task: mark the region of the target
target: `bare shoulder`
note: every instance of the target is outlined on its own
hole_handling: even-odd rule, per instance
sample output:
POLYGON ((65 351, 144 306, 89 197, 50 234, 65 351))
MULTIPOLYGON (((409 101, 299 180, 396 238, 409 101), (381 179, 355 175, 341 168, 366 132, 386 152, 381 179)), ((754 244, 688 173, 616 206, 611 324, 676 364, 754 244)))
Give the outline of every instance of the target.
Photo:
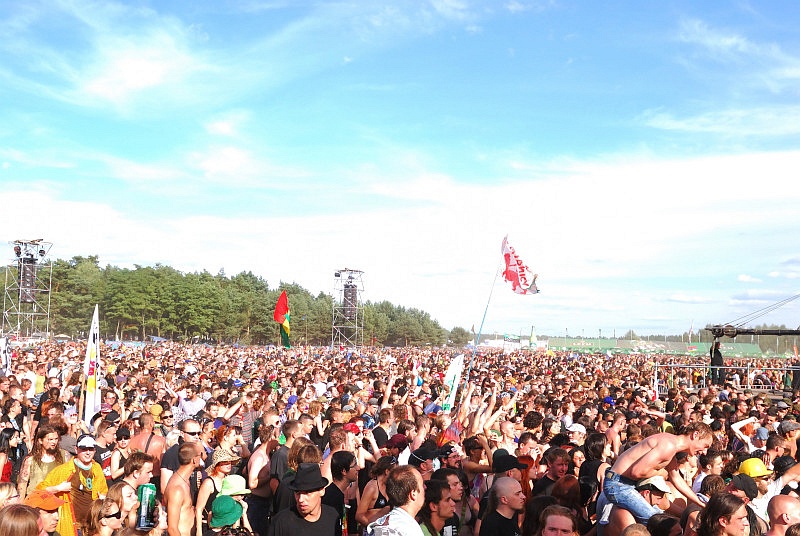
POLYGON ((673 448, 679 441, 679 436, 670 433, 664 432, 649 437, 646 439, 653 448, 673 448))
POLYGON ((362 497, 367 495, 370 494, 376 494, 378 488, 377 487, 377 482, 375 479, 371 479, 366 485, 362 493, 362 497))

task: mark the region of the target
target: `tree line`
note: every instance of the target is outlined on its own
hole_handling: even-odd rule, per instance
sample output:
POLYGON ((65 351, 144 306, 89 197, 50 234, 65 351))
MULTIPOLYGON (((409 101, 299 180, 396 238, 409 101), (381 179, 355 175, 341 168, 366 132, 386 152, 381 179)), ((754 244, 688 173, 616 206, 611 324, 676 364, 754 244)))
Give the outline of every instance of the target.
MULTIPOLYGON (((279 344, 278 324, 273 319, 273 311, 281 291, 287 291, 291 312, 292 344, 327 345, 331 343, 334 296, 320 292, 316 297, 296 283, 281 283, 273 288, 262 278, 248 271, 229 277, 222 271, 215 275, 205 272, 184 273, 168 266, 137 266, 132 269, 109 266, 100 268, 98 256, 76 256, 70 260, 54 260, 51 290, 51 333, 85 338, 95 303, 99 305, 101 337, 122 340, 147 340, 152 336, 181 341, 203 340, 245 344, 279 344)), ((454 328, 452 335, 427 313, 418 309, 398 306, 386 301, 375 303, 368 301, 362 307, 364 344, 395 346, 408 345, 423 346, 428 345, 439 346, 449 342, 463 345, 466 329, 454 328)))

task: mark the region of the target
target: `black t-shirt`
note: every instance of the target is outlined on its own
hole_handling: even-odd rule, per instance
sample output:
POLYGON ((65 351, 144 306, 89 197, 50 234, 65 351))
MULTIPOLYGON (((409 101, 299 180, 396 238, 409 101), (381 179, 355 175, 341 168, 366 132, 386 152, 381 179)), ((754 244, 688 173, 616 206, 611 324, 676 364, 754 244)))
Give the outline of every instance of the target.
POLYGON ((481 524, 479 536, 520 536, 520 530, 518 524, 518 516, 516 512, 510 520, 495 511, 488 514, 481 524))
POLYGON ((373 436, 378 447, 383 448, 385 444, 388 440, 388 433, 380 426, 376 426, 372 431, 373 436))
POLYGON ((288 509, 278 513, 272 519, 269 530, 268 536, 336 536, 336 529, 339 519, 336 510, 326 504, 322 504, 320 518, 315 522, 309 522, 302 518, 294 508, 288 509))
POLYGON ((94 457, 93 458, 101 467, 108 483, 111 481, 111 458, 113 451, 113 445, 106 448, 96 444, 94 457))
POLYGON ((336 530, 336 536, 342 536, 342 520, 346 513, 344 505, 344 494, 336 484, 332 483, 326 487, 325 494, 322 499, 322 503, 335 509, 339 518, 336 530))
POLYGON ((546 474, 536 482, 531 492, 531 496, 546 495, 550 495, 555 482, 546 474))
POLYGON ((276 478, 282 482, 289 468, 288 463, 288 456, 289 448, 282 444, 277 451, 273 455, 270 461, 270 475, 275 478, 276 478))

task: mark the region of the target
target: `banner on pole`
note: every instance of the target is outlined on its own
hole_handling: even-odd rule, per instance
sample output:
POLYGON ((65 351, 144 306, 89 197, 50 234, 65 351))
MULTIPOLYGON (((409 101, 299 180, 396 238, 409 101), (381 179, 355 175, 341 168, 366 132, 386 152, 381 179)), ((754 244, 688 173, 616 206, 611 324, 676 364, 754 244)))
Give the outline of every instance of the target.
POLYGON ((464 365, 464 354, 459 354, 452 360, 447 370, 442 384, 448 388, 447 395, 442 407, 443 411, 450 411, 455 403, 456 392, 459 384, 464 365))
POLYGON ((96 304, 93 315, 87 345, 83 371, 86 379, 86 387, 83 419, 87 424, 91 424, 91 419, 95 414, 99 412, 102 400, 99 382, 101 375, 99 331, 99 317, 98 306, 96 304))

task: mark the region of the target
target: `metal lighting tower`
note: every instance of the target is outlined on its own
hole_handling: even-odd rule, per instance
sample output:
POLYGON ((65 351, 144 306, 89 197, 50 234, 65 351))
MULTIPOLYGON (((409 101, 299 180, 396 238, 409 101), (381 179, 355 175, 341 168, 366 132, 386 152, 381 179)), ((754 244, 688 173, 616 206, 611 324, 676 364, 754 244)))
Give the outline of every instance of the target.
POLYGON ((52 279, 52 262, 46 257, 53 244, 42 239, 34 240, 16 240, 12 242, 15 258, 6 266, 3 302, 3 312, 0 334, 20 339, 41 338, 49 338, 50 324, 50 303, 52 279))
POLYGON ((364 312, 361 296, 363 290, 362 271, 345 268, 334 272, 334 293, 332 323, 332 339, 331 346, 350 347, 357 348, 363 346, 364 312))

